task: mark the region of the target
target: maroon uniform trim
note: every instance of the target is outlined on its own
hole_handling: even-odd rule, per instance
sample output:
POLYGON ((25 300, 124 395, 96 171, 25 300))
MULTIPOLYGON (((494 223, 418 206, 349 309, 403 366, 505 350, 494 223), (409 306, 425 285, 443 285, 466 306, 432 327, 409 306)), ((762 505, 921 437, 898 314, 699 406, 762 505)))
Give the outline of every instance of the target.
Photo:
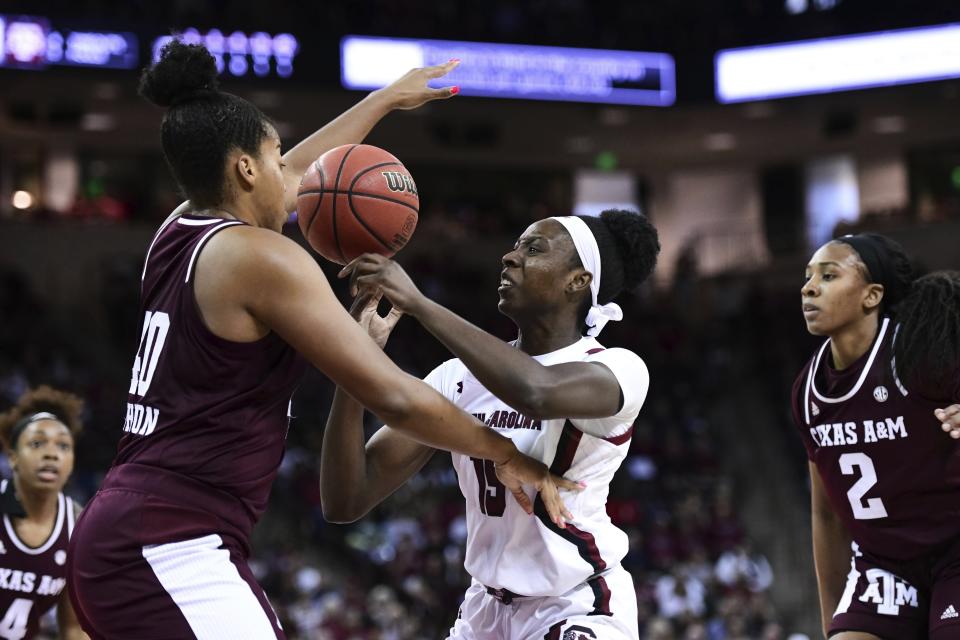
MULTIPOLYGON (((607 568, 606 563, 601 557, 593 534, 582 530, 569 523, 562 530, 551 519, 542 500, 538 494, 535 502, 534 509, 535 513, 544 525, 551 531, 576 546, 581 557, 590 564, 595 574, 599 574, 607 568)), ((555 475, 562 476, 570 469, 583 435, 571 422, 567 419, 558 442, 556 455, 550 469, 555 475)))
POLYGON ((544 640, 560 640, 560 633, 563 627, 567 622, 566 618, 550 627, 549 631, 544 636, 544 640))
POLYGON ((611 592, 607 583, 603 576, 597 576, 587 582, 587 583, 595 594, 595 598, 592 611, 586 615, 591 616, 598 615, 613 616, 612 612, 610 608, 611 592))
POLYGON ((618 446, 627 442, 631 439, 634 431, 634 426, 632 425, 627 431, 622 434, 614 436, 603 438, 606 441, 618 446))

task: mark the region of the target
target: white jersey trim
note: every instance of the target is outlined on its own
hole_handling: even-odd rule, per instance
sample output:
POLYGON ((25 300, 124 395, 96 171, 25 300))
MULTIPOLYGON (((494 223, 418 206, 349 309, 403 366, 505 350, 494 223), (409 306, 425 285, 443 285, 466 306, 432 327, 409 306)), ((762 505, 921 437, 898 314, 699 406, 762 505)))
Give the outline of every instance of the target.
POLYGON ((222 221, 222 218, 211 218, 202 220, 198 220, 186 219, 182 217, 179 217, 176 219, 178 224, 189 226, 205 226, 218 223, 218 222, 222 221))
MULTIPOLYGON (((229 226, 241 225, 245 223, 238 221, 227 221, 212 228, 203 235, 196 245, 189 261, 188 268, 184 282, 189 283, 193 268, 200 250, 213 234, 220 230, 229 226)), ((213 221, 215 222, 219 221, 219 219, 213 221)))
POLYGON ((66 501, 67 511, 68 539, 72 537, 72 535, 76 519, 74 501, 67 496, 66 501))
POLYGON ((240 640, 260 640, 277 637, 276 621, 270 620, 250 586, 241 576, 230 558, 230 551, 221 547, 223 542, 219 535, 210 535, 172 543, 143 546, 142 553, 162 586, 180 610, 198 640, 214 640, 225 638, 240 640))
MULTIPOLYGON (((16 548, 29 555, 39 555, 47 551, 60 537, 66 517, 66 501, 63 493, 58 493, 58 511, 56 520, 53 529, 45 542, 39 547, 34 548, 27 545, 18 537, 11 521, 8 515, 4 513, 3 520, 7 535, 16 548)), ((6 489, 6 483, 1 487, 6 489)))
POLYGON ((881 346, 890 321, 889 318, 884 318, 883 322, 868 359, 862 370, 861 374, 858 380, 851 390, 843 396, 838 398, 833 398, 821 395, 816 387, 815 376, 815 372, 819 370, 821 359, 825 350, 830 343, 830 340, 825 341, 818 354, 811 371, 811 388, 817 399, 827 403, 839 403, 847 401, 859 391, 870 371, 876 356, 881 346))
MULTIPOLYGON (((896 357, 895 352, 891 359, 891 369, 895 383, 902 394, 905 397, 909 395, 908 391, 902 383, 897 373, 896 364, 896 357)), ((898 335, 901 324, 897 324, 894 330, 891 345, 894 346, 898 335)))
POLYGON ((163 230, 173 222, 180 219, 178 215, 177 217, 172 217, 165 221, 159 228, 155 234, 149 246, 145 256, 144 265, 141 277, 141 281, 144 281, 150 255, 154 246, 163 230))

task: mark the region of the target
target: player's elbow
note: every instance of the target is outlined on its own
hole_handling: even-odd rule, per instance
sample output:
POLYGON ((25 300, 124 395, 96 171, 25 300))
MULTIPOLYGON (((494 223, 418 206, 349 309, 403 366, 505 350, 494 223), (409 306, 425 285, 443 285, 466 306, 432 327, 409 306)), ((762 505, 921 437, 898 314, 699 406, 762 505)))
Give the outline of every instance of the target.
POLYGON ((550 408, 551 394, 546 386, 534 383, 528 382, 522 385, 514 398, 504 398, 512 407, 527 417, 534 419, 544 419, 550 417, 550 408))
POLYGON ((338 495, 340 496, 323 496, 321 502, 321 507, 324 519, 330 523, 339 524, 346 524, 353 523, 361 519, 369 510, 369 508, 364 509, 358 499, 352 499, 348 496, 338 495))
POLYGON ((377 395, 367 406, 374 413, 385 423, 403 430, 405 425, 409 423, 410 419, 417 413, 420 402, 416 387, 420 383, 411 379, 403 384, 397 385, 377 395))

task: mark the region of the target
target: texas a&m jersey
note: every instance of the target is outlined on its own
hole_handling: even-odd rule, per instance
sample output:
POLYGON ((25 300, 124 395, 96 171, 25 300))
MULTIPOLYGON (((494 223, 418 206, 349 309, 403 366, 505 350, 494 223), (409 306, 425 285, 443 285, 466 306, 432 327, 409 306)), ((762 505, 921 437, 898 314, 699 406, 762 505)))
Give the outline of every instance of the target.
POLYGON ((957 399, 932 400, 921 396, 917 389, 908 389, 896 375, 893 348, 897 328, 890 318, 883 318, 872 346, 860 359, 841 372, 832 366, 828 339, 798 376, 793 389, 793 413, 810 460, 816 465, 831 504, 860 548, 874 555, 894 560, 910 560, 929 553, 960 538, 960 444, 943 432, 933 410, 949 405, 957 399))

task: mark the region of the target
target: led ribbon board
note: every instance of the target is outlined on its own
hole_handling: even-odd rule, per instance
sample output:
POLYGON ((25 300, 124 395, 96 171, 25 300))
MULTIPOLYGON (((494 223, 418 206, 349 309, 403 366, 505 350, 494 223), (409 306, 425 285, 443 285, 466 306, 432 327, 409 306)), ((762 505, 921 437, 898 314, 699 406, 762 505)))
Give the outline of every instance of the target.
POLYGON ((715 57, 717 101, 726 103, 833 92, 892 85, 933 81, 960 77, 960 23, 938 26, 882 32, 719 51, 715 57))
MULTIPOLYGON (((250 73, 260 77, 269 75, 272 69, 275 74, 285 79, 293 74, 293 60, 299 50, 299 43, 293 35, 286 33, 272 35, 262 32, 255 32, 249 35, 237 30, 227 35, 216 28, 204 33, 190 27, 176 36, 187 44, 203 44, 213 56, 220 74, 228 71, 235 76, 244 76, 250 73)), ((155 63, 159 58, 161 48, 175 37, 167 35, 154 40, 152 48, 152 58, 155 63)))
POLYGON ((139 58, 137 37, 130 32, 77 31, 53 29, 46 18, 29 16, 0 16, 0 66, 34 69, 41 69, 48 65, 61 65, 106 68, 129 69, 137 67, 139 58))
POLYGON ((672 56, 662 53, 569 48, 434 40, 404 39, 347 36, 341 40, 341 80, 344 88, 368 90, 385 86, 412 68, 440 64, 457 57, 462 64, 441 81, 430 82, 432 86, 459 85, 461 94, 474 96, 637 105, 670 106, 675 100, 675 65, 672 56))

